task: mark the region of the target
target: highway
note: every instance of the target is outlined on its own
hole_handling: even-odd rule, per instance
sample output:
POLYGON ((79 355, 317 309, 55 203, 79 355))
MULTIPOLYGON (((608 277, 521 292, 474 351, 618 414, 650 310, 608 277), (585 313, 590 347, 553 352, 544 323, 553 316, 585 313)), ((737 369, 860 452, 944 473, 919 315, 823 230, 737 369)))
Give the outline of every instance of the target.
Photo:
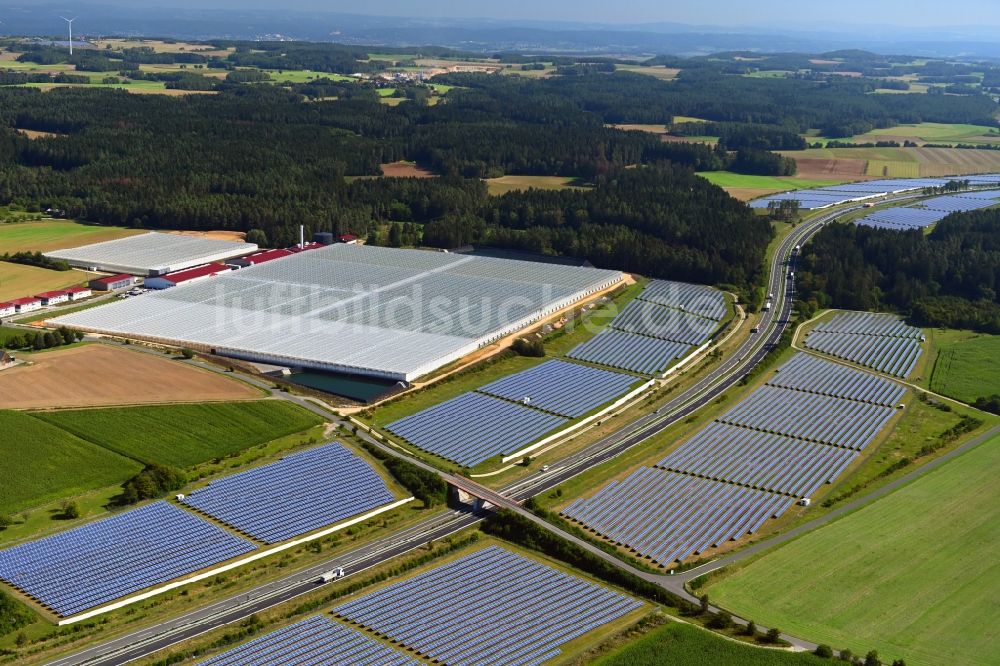
MULTIPOLYGON (((715 400, 752 370, 777 343, 791 319, 793 282, 788 271, 794 268, 793 248, 803 244, 829 221, 862 206, 855 206, 821 214, 799 225, 781 242, 771 258, 768 291, 774 294, 773 307, 762 316, 757 332, 701 379, 665 405, 576 452, 550 464, 549 472, 538 472, 492 491, 465 477, 453 477, 376 440, 359 430, 358 434, 384 450, 443 476, 447 481, 495 504, 516 510, 545 527, 577 543, 619 567, 653 581, 682 596, 693 599, 682 587, 691 576, 666 576, 640 571, 586 542, 580 541, 521 508, 519 503, 532 496, 541 494, 639 445, 715 400)), ((320 573, 341 566, 350 577, 427 544, 479 523, 483 516, 452 510, 428 518, 395 534, 388 535, 321 563, 152 626, 136 630, 51 662, 52 666, 100 665, 111 666, 127 663, 316 590, 320 573)), ((288 397, 331 420, 331 413, 308 400, 288 397)), ((786 635, 786 640, 803 649, 814 647, 811 643, 786 635)), ((893 198, 897 201, 916 197, 912 194, 893 198)), ((747 556, 765 546, 761 541, 747 556)), ((729 557, 741 557, 741 551, 729 557)))

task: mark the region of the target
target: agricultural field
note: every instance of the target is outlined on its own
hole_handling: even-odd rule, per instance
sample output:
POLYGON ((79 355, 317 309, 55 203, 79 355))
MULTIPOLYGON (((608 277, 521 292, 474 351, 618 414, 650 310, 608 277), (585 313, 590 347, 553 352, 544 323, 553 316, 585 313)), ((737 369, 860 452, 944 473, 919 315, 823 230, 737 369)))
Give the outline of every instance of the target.
POLYGON ((430 178, 435 177, 438 175, 427 169, 421 167, 412 162, 402 161, 382 164, 380 166, 384 177, 399 177, 430 178))
POLYGON ((252 399, 261 397, 261 392, 248 384, 162 356, 99 344, 89 344, 68 349, 52 350, 36 354, 21 354, 23 358, 32 362, 0 372, 0 408, 18 409, 71 408, 173 402, 202 402, 252 399))
POLYGON ((819 167, 828 172, 853 173, 852 181, 866 178, 900 177, 935 177, 996 172, 1000 171, 1000 151, 948 148, 921 148, 830 148, 808 149, 804 151, 783 151, 782 155, 795 158, 799 166, 799 176, 817 176, 819 167))
POLYGON ((843 183, 847 179, 814 179, 795 176, 789 177, 761 176, 747 175, 724 171, 716 172, 699 172, 698 175, 725 189, 733 196, 742 200, 748 200, 774 192, 827 186, 843 183))
POLYGON ((117 239, 146 232, 139 230, 80 223, 66 220, 43 220, 35 221, 0 224, 0 252, 39 251, 43 252, 117 239))
POLYGON ((883 141, 896 141, 900 143, 911 141, 919 143, 1000 143, 1000 129, 993 127, 968 124, 950 124, 925 122, 917 124, 907 124, 886 128, 877 129, 842 140, 854 143, 863 143, 883 141))
POLYGON ((874 647, 884 659, 904 658, 909 665, 994 664, 1000 660, 1000 646, 995 640, 993 625, 1000 580, 995 563, 1000 555, 1000 493, 994 479, 1000 460, 1000 437, 995 437, 884 498, 743 565, 705 588, 712 599, 731 611, 803 637, 862 653, 874 647))
POLYGON ((670 68, 663 66, 649 66, 633 65, 617 64, 614 70, 646 75, 664 81, 671 81, 677 77, 681 70, 674 68, 670 68))
POLYGON ((33 413, 36 418, 110 450, 143 462, 157 462, 178 467, 189 467, 255 446, 280 437, 303 431, 320 423, 319 417, 291 403, 275 400, 261 400, 250 402, 192 405, 169 405, 80 410, 67 410, 33 413))
POLYGON ((735 641, 724 639, 704 629, 688 624, 673 622, 658 628, 639 639, 594 662, 595 666, 659 666, 666 664, 673 666, 743 666, 750 664, 757 666, 818 666, 831 663, 807 653, 793 653, 778 649, 758 647, 735 641))
MULTIPOLYGON (((100 487, 120 484, 141 470, 142 466, 135 461, 83 440, 65 431, 20 412, 0 410, 0 456, 4 461, 0 468, 0 514, 10 514, 44 502, 63 498, 100 487)), ((22 386, 20 390, 27 391, 30 387, 22 386)))
POLYGON ((489 194, 494 195, 500 195, 515 191, 524 191, 530 189, 555 190, 568 189, 583 189, 576 179, 571 177, 549 176, 504 176, 486 180, 489 194))
POLYGON ((45 291, 61 289, 85 282, 98 274, 78 270, 58 271, 32 266, 4 262, 0 262, 0 302, 16 298, 34 295, 45 291))
POLYGON ((969 403, 974 402, 977 398, 1000 394, 1000 336, 982 334, 965 331, 941 331, 931 330, 930 337, 936 355, 931 361, 932 370, 930 375, 929 388, 933 391, 969 403))

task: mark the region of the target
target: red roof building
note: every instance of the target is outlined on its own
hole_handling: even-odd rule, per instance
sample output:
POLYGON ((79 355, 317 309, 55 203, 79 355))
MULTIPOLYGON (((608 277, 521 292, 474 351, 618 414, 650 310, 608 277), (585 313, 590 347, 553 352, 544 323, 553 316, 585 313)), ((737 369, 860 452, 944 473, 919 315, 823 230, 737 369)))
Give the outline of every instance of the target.
POLYGON ((297 244, 291 247, 287 248, 288 252, 296 253, 304 251, 318 249, 324 247, 324 245, 320 243, 314 242, 307 242, 301 247, 297 244))
POLYGON ((211 263, 155 277, 145 278, 144 285, 149 289, 166 289, 177 285, 211 277, 228 272, 233 269, 229 266, 219 263, 211 263))
POLYGON ((14 305, 16 312, 20 313, 40 309, 43 304, 41 298, 31 297, 25 297, 12 300, 10 303, 14 305))
POLYGON ((84 287, 68 287, 65 291, 69 296, 70 300, 80 300, 91 296, 93 292, 90 288, 84 287))
POLYGON ((53 290, 34 295, 36 298, 41 299, 43 305, 47 306, 69 301, 70 299, 70 294, 64 290, 53 290))
POLYGON ((90 281, 89 285, 92 289, 100 291, 112 291, 127 288, 133 286, 136 282, 135 278, 131 275, 127 274, 118 274, 112 276, 97 278, 90 281))

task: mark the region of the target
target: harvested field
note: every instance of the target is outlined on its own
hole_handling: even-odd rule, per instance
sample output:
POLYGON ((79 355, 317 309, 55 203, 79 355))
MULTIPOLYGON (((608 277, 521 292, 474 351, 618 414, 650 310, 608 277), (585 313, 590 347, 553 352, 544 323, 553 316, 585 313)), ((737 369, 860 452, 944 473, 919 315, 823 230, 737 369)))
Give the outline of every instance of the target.
POLYGON ((261 392, 244 383, 156 355, 98 344, 93 344, 62 350, 56 350, 30 355, 34 365, 23 365, 0 372, 0 409, 37 409, 179 402, 198 402, 253 399, 261 397, 261 392))
POLYGON ((195 236, 218 240, 222 240, 238 242, 244 242, 246 232, 224 230, 200 231, 186 231, 170 231, 167 233, 174 233, 182 235, 195 236))
POLYGON ((524 191, 530 189, 555 190, 564 189, 582 189, 579 185, 574 184, 576 179, 570 177, 550 176, 504 176, 499 178, 487 179, 488 191, 490 195, 501 195, 513 191, 524 191))
MULTIPOLYGON (((831 148, 809 149, 805 151, 785 151, 780 154, 796 159, 801 177, 825 177, 815 171, 825 169, 824 163, 845 163, 831 168, 856 173, 859 163, 865 165, 864 175, 868 178, 897 177, 935 177, 996 172, 1000 171, 1000 151, 947 148, 831 148)), ((846 180, 864 180, 861 176, 845 173, 842 178, 846 180)))
POLYGON ((409 162, 395 162, 395 163, 380 164, 384 177, 399 177, 430 178, 438 176, 431 171, 420 167, 413 163, 409 162))
POLYGON ((867 161, 858 159, 833 159, 811 158, 796 158, 798 170, 798 177, 806 179, 862 180, 867 179, 866 172, 867 161))
POLYGON ((618 71, 623 71, 650 76, 657 79, 665 81, 671 81, 677 77, 681 70, 674 68, 668 68, 664 66, 653 66, 627 65, 619 64, 614 68, 618 71))
POLYGON ((15 131, 20 134, 30 139, 49 138, 55 138, 61 136, 67 136, 64 134, 59 134, 51 132, 40 131, 16 128, 15 131))
MULTIPOLYGON (((667 129, 666 125, 658 124, 612 124, 607 126, 626 131, 640 131, 662 135, 667 133, 667 129)), ((682 137, 676 137, 679 139, 682 137)))

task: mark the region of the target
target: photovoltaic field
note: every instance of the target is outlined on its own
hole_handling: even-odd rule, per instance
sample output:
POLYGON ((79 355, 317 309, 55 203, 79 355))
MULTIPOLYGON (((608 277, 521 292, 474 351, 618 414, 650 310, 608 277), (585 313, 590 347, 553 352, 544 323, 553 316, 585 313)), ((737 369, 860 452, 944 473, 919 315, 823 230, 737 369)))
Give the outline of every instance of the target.
MULTIPOLYGON (((892 194, 925 189, 944 187, 954 177, 916 178, 886 179, 851 183, 779 193, 756 199, 749 204, 753 208, 766 209, 773 202, 778 205, 781 201, 791 200, 798 201, 801 209, 818 209, 850 202, 867 200, 892 194)), ((960 180, 967 181, 973 186, 978 187, 1000 186, 1000 174, 963 175, 960 180)))
POLYGON ((470 468, 496 455, 510 455, 534 441, 626 393, 639 381, 636 377, 558 360, 552 360, 494 382, 413 415, 388 424, 386 429, 417 447, 470 468))
POLYGON ((61 616, 69 616, 255 550, 254 545, 196 516, 165 502, 157 502, 43 539, 0 551, 0 578, 61 616))
POLYGON ((660 374, 675 360, 684 357, 693 347, 703 344, 718 328, 727 311, 724 295, 716 289, 704 286, 667 281, 652 281, 609 325, 607 329, 568 352, 567 357, 643 374, 660 374))
POLYGON ((827 322, 821 322, 808 333, 803 343, 806 347, 898 377, 903 378, 911 374, 922 352, 923 332, 918 328, 908 326, 894 315, 859 312, 845 312, 837 315, 827 322))
POLYGON ((905 389, 888 380, 799 353, 747 397, 652 467, 641 467, 622 481, 614 481, 591 497, 573 501, 560 513, 612 542, 624 546, 664 567, 759 530, 768 518, 780 516, 796 498, 812 496, 824 483, 832 483, 857 457, 893 415, 905 389))
POLYGON ((269 664, 289 666, 417 666, 418 662, 354 629, 339 624, 329 618, 315 616, 270 633, 200 663, 200 666, 253 666, 269 664))
POLYGON ((540 664, 560 654, 560 646, 592 630, 642 607, 639 601, 495 546, 491 546, 452 562, 348 602, 333 609, 335 615, 374 632, 433 661, 458 666, 478 664, 505 665, 540 664))
POLYGON ((268 544, 283 541, 391 503, 395 499, 383 480, 368 463, 336 442, 288 457, 274 463, 212 481, 206 488, 193 492, 184 499, 183 503, 224 523, 243 533, 268 544))
POLYGON ((927 227, 943 219, 952 213, 969 211, 992 207, 1000 204, 1000 190, 984 191, 978 190, 937 197, 910 206, 891 208, 878 211, 857 220, 856 224, 870 227, 905 231, 927 227))

